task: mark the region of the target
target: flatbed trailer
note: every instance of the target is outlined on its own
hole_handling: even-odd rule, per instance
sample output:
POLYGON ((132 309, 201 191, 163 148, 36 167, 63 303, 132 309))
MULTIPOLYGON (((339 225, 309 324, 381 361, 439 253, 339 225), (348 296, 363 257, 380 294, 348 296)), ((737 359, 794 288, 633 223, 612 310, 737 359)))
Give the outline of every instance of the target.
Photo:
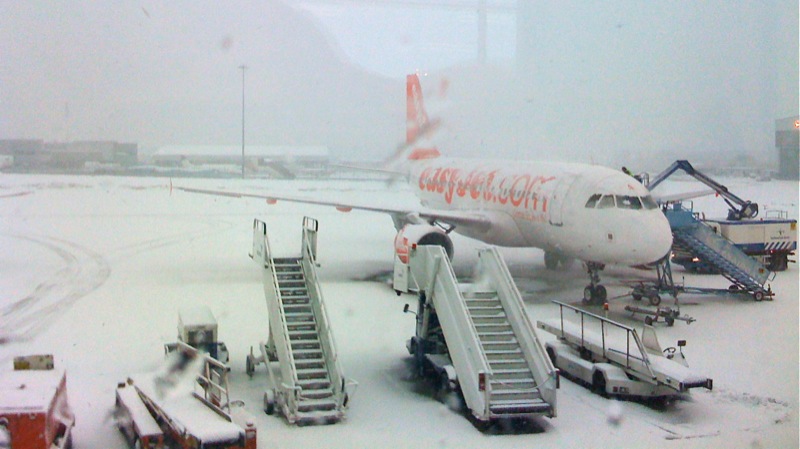
POLYGON ((560 319, 537 321, 537 327, 558 336, 558 341, 545 343, 547 352, 556 367, 568 376, 590 386, 594 390, 605 395, 632 398, 667 400, 686 393, 691 389, 701 387, 711 390, 714 383, 711 379, 693 372, 688 368, 682 349, 686 341, 680 340, 676 347, 660 348, 653 326, 645 325, 641 339, 635 329, 561 302, 552 301, 560 306, 560 319), (565 309, 580 316, 580 322, 576 323, 565 319, 565 309))
POLYGON ((253 418, 244 408, 231 403, 228 396, 227 377, 228 370, 226 366, 206 354, 198 354, 195 349, 179 341, 176 349, 191 358, 202 357, 203 370, 196 378, 193 392, 182 392, 180 387, 170 389, 181 381, 170 377, 177 373, 141 375, 118 384, 116 393, 118 425, 133 447, 150 448, 175 447, 205 449, 257 449, 257 433, 253 418))

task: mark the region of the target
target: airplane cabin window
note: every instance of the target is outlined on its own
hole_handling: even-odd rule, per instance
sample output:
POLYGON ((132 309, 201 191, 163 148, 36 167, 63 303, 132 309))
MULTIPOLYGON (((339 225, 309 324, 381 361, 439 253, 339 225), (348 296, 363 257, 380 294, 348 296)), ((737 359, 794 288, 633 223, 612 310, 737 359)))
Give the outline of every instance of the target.
POLYGON ((615 207, 614 195, 604 195, 600 200, 597 205, 597 208, 600 209, 611 208, 615 207))
POLYGON ((648 209, 657 209, 658 205, 656 201, 649 195, 642 197, 642 202, 645 208, 648 209))
POLYGON ((600 194, 593 194, 587 202, 585 206, 587 208, 594 208, 596 205, 601 196, 600 194))

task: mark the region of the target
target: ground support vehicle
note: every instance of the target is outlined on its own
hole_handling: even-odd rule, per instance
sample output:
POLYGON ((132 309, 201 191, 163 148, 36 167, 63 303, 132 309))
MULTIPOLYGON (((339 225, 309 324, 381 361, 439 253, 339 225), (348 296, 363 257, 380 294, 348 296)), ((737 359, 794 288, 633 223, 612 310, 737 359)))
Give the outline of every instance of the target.
POLYGON ((759 211, 758 204, 744 200, 735 195, 725 186, 698 171, 687 160, 679 160, 651 180, 647 179, 646 186, 652 190, 678 170, 682 170, 707 186, 724 199, 729 208, 727 220, 706 220, 703 214, 692 214, 691 208, 684 208, 679 201, 670 207, 668 203, 662 205, 673 231, 673 261, 693 271, 719 273, 732 281, 734 286, 752 293, 757 301, 765 297, 764 278, 772 272, 785 270, 797 246, 797 221, 786 216, 786 212, 778 211, 767 212, 767 218, 757 219, 759 211), (746 259, 755 259, 755 265, 746 259))
POLYGON ((118 384, 116 392, 116 412, 118 427, 135 448, 154 448, 171 447, 209 449, 257 449, 257 432, 253 417, 245 411, 240 401, 231 402, 228 394, 227 367, 211 357, 182 342, 177 342, 176 352, 188 362, 183 365, 170 367, 166 372, 136 376, 118 384), (183 391, 187 377, 192 386, 193 392, 183 391))
MULTIPOLYGON (((225 343, 218 341, 218 327, 217 322, 212 312, 206 306, 200 306, 196 307, 179 310, 178 334, 178 341, 182 342, 202 352, 208 353, 211 357, 224 364, 229 363, 229 355, 225 343)), ((177 347, 177 343, 165 344, 165 353, 172 353, 177 347)))
POLYGON ((246 373, 252 377, 258 365, 265 363, 271 387, 264 392, 264 411, 271 415, 277 410, 291 423, 302 425, 335 423, 343 419, 350 399, 358 383, 345 377, 338 359, 336 345, 316 272, 316 249, 318 222, 306 216, 303 221, 303 233, 300 256, 284 257, 273 257, 267 236, 267 228, 265 222, 253 220, 253 251, 250 257, 260 266, 269 315, 268 341, 259 344, 260 356, 256 356, 252 349, 246 360, 246 373))
POLYGON ((691 389, 700 387, 712 389, 713 380, 689 370, 682 349, 686 341, 680 340, 676 347, 663 348, 659 345, 653 326, 645 325, 641 339, 635 329, 600 316, 557 301, 552 301, 560 306, 560 318, 537 322, 537 327, 558 336, 557 340, 546 343, 547 352, 554 364, 562 373, 602 394, 626 398, 668 400, 678 397, 691 389), (569 315, 578 314, 580 322, 575 323, 565 318, 565 308, 569 315))
POLYGON ((440 397, 455 391, 462 396, 471 420, 480 428, 502 419, 526 419, 537 416, 556 417, 556 391, 558 387, 558 372, 551 363, 526 312, 521 296, 496 248, 488 248, 480 251, 475 283, 458 283, 446 252, 440 245, 414 245, 410 250, 407 264, 396 258, 396 263, 407 265, 396 270, 407 274, 402 283, 394 286, 397 291, 416 291, 418 298, 416 317, 416 332, 406 345, 415 362, 419 374, 424 378, 431 378, 437 383, 440 397))
POLYGON ((55 369, 52 355, 33 355, 14 358, 14 371, 0 373, 0 448, 45 449, 72 449, 72 430, 76 421, 68 403, 66 384, 66 374, 63 370, 55 369))
MULTIPOLYGON (((786 270, 791 259, 797 249, 797 220, 788 219, 784 211, 768 211, 767 217, 759 220, 743 220, 699 219, 702 223, 710 227, 714 233, 719 235, 731 242, 749 256, 757 260, 772 272, 778 272, 786 270), (773 217, 768 213, 773 212, 773 217)), ((688 270, 703 273, 719 274, 719 269, 681 245, 676 245, 673 249, 673 262, 681 265, 688 270)))

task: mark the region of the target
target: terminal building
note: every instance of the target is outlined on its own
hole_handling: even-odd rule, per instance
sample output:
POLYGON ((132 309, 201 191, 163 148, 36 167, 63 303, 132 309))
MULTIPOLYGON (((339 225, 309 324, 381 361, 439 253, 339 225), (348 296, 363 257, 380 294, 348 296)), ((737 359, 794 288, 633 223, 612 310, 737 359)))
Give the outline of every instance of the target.
POLYGON ((4 160, 4 167, 17 170, 62 171, 93 171, 101 167, 108 168, 114 167, 122 169, 136 165, 138 161, 138 143, 122 143, 114 141, 100 141, 46 142, 40 139, 7 139, 0 141, 0 155, 4 160))
POLYGON ((776 125, 775 144, 779 154, 778 160, 779 160, 778 174, 780 178, 791 180, 800 180, 800 116, 794 116, 777 120, 776 125))
POLYGON ((153 166, 189 170, 210 170, 235 173, 240 173, 243 168, 249 176, 291 179, 298 177, 308 177, 326 174, 330 169, 330 153, 327 146, 254 145, 246 146, 243 154, 241 145, 173 145, 160 147, 151 157, 153 166))

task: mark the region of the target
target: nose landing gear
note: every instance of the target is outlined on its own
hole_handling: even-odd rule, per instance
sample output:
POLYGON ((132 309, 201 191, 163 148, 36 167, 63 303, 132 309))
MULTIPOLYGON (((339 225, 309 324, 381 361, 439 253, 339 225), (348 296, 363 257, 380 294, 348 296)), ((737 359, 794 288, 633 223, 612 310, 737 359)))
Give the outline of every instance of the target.
POLYGON ((583 301, 585 304, 598 305, 602 305, 607 300, 607 290, 600 282, 599 270, 600 271, 604 269, 604 263, 588 262, 586 264, 590 279, 590 284, 585 287, 583 301))

